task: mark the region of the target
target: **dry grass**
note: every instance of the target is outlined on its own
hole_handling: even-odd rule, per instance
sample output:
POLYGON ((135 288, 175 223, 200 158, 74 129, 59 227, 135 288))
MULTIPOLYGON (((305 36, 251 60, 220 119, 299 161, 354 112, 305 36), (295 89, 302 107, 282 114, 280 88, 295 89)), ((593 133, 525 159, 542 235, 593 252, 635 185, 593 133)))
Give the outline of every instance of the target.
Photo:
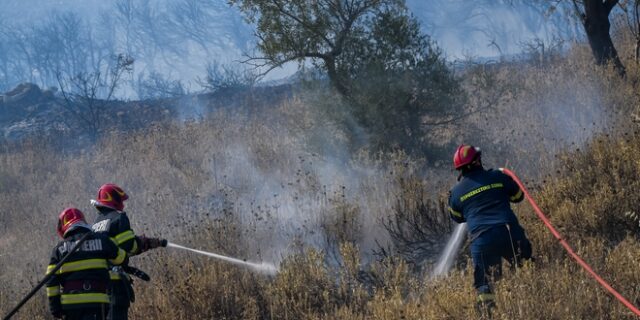
MULTIPOLYGON (((460 257, 457 268, 445 279, 429 280, 428 265, 417 268, 390 251, 390 256, 380 261, 373 251, 391 243, 382 222, 394 214, 400 200, 410 204, 441 199, 456 178, 445 163, 409 158, 403 154, 381 155, 350 154, 338 123, 330 122, 310 106, 316 97, 299 93, 264 117, 220 112, 206 121, 165 125, 127 134, 115 133, 85 150, 61 150, 44 142, 29 142, 18 148, 4 148, 0 153, 0 201, 3 205, 0 229, 0 313, 4 313, 42 277, 50 249, 57 240, 54 230, 57 213, 67 206, 77 206, 92 219, 95 214, 88 201, 102 182, 117 182, 131 194, 127 207, 135 230, 182 244, 250 260, 264 260, 279 263, 281 271, 272 278, 207 258, 171 249, 157 250, 131 260, 133 264, 151 273, 152 283, 135 282, 138 296, 131 313, 133 319, 475 319, 479 317, 474 308, 475 298, 467 254, 460 257)), ((522 173, 545 211, 579 253, 633 303, 640 301, 638 222, 629 217, 637 213, 640 139, 629 120, 638 107, 637 66, 626 60, 630 78, 626 82, 613 77, 610 71, 591 68, 586 50, 578 45, 564 58, 542 65, 500 65, 474 73, 490 72, 492 82, 485 90, 507 90, 491 110, 474 114, 442 135, 444 145, 468 140, 485 147, 485 162, 494 166, 507 165, 522 173)), ((496 285, 498 304, 494 319, 629 319, 634 318, 572 262, 527 206, 523 204, 516 210, 533 243, 537 261, 505 275, 496 285)), ((17 319, 46 319, 46 299, 43 292, 29 302, 17 319)))

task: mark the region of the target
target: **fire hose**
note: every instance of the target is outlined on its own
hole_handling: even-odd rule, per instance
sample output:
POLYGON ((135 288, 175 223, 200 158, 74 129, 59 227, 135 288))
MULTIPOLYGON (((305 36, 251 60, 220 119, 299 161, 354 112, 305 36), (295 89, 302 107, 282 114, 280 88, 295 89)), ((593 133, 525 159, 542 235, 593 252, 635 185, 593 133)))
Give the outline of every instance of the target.
POLYGON ((562 236, 554 227, 531 196, 528 191, 518 177, 511 171, 507 169, 500 169, 506 174, 512 178, 518 185, 538 216, 553 235, 560 243, 571 257, 603 287, 632 312, 639 316, 640 316, 640 310, 631 303, 618 292, 608 283, 601 277, 578 255, 574 251, 562 236))

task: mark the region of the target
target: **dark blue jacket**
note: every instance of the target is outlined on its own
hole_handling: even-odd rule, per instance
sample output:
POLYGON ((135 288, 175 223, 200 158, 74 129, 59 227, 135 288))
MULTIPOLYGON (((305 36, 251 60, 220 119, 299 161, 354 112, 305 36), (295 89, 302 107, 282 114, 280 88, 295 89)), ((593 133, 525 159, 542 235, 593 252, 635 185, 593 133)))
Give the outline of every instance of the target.
MULTIPOLYGON (((129 219, 125 212, 118 211, 105 207, 95 207, 99 212, 98 218, 92 227, 95 233, 104 233, 114 240, 117 245, 128 253, 129 257, 141 253, 141 241, 131 228, 129 219)), ((129 276, 121 270, 117 268, 110 269, 111 289, 111 294, 114 298, 113 304, 118 307, 128 307, 135 297, 129 276)), ((126 261, 123 266, 127 265, 129 261, 126 261)))
MULTIPOLYGON (((119 265, 125 261, 126 255, 125 251, 119 248, 115 242, 106 235, 95 233, 91 233, 77 251, 71 253, 58 271, 48 280, 46 289, 49 299, 50 311, 55 314, 65 310, 89 308, 106 308, 110 301, 107 291, 109 280, 108 265, 119 265)), ((59 262, 85 233, 91 231, 83 228, 68 232, 63 241, 57 244, 52 253, 47 270, 48 275, 59 262)))
POLYGON ((459 223, 466 222, 472 241, 484 232, 496 226, 505 224, 518 225, 518 220, 510 206, 510 202, 520 202, 525 197, 514 180, 499 170, 485 170, 480 167, 464 174, 462 179, 451 189, 449 197, 449 211, 453 220, 459 223))

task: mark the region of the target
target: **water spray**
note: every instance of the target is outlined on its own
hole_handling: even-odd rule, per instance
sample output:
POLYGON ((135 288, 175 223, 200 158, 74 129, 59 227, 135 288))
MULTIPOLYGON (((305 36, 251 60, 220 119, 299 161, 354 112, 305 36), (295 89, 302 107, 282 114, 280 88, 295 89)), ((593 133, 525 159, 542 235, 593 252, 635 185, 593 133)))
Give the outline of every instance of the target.
POLYGON ((173 243, 169 242, 167 246, 170 247, 189 251, 211 257, 228 262, 234 264, 242 266, 248 267, 253 270, 258 272, 270 275, 274 275, 278 273, 278 269, 275 265, 268 263, 263 262, 261 263, 255 263, 249 262, 234 258, 222 255, 190 248, 173 243))
POLYGON ((433 271, 432 278, 435 278, 444 275, 446 275, 451 268, 458 254, 460 248, 464 239, 466 228, 466 223, 461 223, 456 226, 446 245, 444 250, 437 262, 436 266, 433 271))

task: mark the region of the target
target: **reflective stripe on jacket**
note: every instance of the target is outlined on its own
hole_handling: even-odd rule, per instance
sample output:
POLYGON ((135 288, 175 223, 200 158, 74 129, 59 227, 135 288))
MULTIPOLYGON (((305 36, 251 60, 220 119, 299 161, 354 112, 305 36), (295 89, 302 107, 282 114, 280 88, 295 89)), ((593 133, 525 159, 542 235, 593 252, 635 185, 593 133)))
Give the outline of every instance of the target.
MULTIPOLYGON (((131 256, 141 253, 141 248, 140 241, 131 228, 127 214, 107 207, 97 207, 99 214, 97 219, 92 227, 95 232, 103 233, 107 235, 117 243, 119 247, 123 249, 131 256)), ((133 295, 133 290, 129 276, 117 268, 110 269, 110 278, 114 305, 121 307, 128 306, 132 299, 133 295)))
POLYGON ((93 308, 110 302, 106 291, 109 281, 109 275, 108 271, 109 265, 117 265, 123 263, 127 257, 124 250, 120 249, 114 241, 105 235, 96 233, 83 229, 77 231, 69 235, 61 242, 56 245, 52 252, 46 274, 50 274, 59 262, 86 232, 92 232, 81 245, 78 250, 72 253, 50 279, 46 285, 46 291, 49 301, 50 309, 54 311, 83 308, 93 308))
POLYGON ((114 240, 120 248, 124 249, 130 256, 135 255, 140 253, 139 241, 131 227, 130 222, 126 213, 102 207, 99 210, 98 218, 92 227, 95 232, 106 234, 114 240))
POLYGON ((510 177, 498 170, 486 170, 479 168, 464 174, 462 179, 450 190, 449 205, 449 212, 452 219, 459 223, 466 222, 472 239, 476 238, 481 233, 495 226, 507 223, 518 224, 517 218, 510 207, 510 202, 520 202, 524 198, 522 192, 517 185, 510 177))

